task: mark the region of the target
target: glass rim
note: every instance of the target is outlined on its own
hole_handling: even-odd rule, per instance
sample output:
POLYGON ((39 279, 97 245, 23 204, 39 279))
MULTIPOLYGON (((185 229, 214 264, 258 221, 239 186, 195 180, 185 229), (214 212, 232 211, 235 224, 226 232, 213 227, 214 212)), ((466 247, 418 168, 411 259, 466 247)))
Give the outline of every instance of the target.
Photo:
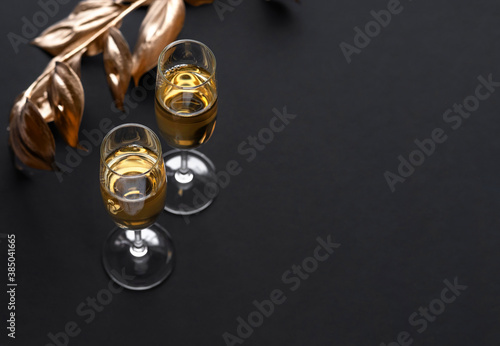
POLYGON ((157 167, 162 158, 162 152, 161 143, 159 138, 153 130, 146 126, 141 124, 135 123, 126 123, 117 126, 112 129, 107 133, 102 141, 100 149, 100 156, 101 162, 105 165, 106 169, 112 172, 112 173, 121 177, 131 178, 135 178, 143 176, 149 173, 157 167), (110 167, 103 156, 103 148, 104 144, 108 141, 111 135, 118 130, 127 127, 137 127, 141 128, 145 130, 152 135, 153 139, 157 143, 159 152, 157 157, 154 163, 151 168, 141 174, 125 175, 117 172, 110 167))
POLYGON ((177 40, 169 44, 164 48, 159 56, 157 66, 158 74, 161 74, 163 80, 172 86, 179 89, 190 90, 196 89, 202 87, 210 81, 215 78, 217 63, 215 55, 209 47, 203 43, 199 41, 191 39, 183 39, 177 40), (188 42, 197 44, 206 49, 211 56, 213 60, 213 72, 210 73, 210 77, 207 80, 200 84, 192 87, 181 87, 169 81, 161 70, 160 68, 160 64, 166 52, 172 48, 176 46, 188 42))

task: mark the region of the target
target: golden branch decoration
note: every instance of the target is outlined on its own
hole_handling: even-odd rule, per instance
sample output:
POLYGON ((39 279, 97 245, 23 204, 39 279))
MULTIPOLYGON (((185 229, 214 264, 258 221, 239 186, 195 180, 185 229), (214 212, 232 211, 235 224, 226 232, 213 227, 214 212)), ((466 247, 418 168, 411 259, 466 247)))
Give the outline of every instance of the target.
MULTIPOLYGON (((78 147, 78 134, 84 108, 84 92, 80 79, 81 60, 83 55, 93 56, 102 53, 108 83, 117 107, 122 109, 125 94, 132 78, 137 86, 141 76, 156 66, 156 58, 164 47, 176 39, 183 26, 185 17, 185 7, 184 0, 83 0, 75 8, 68 17, 48 28, 37 38, 32 43, 54 56, 42 74, 23 92, 17 97, 11 110, 9 124, 9 144, 17 158, 26 166, 46 170, 58 170, 55 161, 55 144, 54 137, 47 123, 54 121, 57 128, 66 142, 73 147, 78 147), (150 6, 139 30, 139 38, 133 54, 119 29, 122 21, 126 16, 141 6, 150 6)), ((185 0, 190 4, 196 6, 213 2, 213 0, 185 0)))

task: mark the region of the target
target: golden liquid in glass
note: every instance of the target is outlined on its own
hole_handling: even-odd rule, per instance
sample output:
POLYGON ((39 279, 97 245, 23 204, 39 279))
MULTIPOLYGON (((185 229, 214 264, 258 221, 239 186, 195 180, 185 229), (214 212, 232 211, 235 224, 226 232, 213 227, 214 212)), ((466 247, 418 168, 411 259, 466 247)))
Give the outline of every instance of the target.
POLYGON ((101 194, 107 210, 115 223, 121 228, 138 230, 146 228, 154 223, 159 214, 163 210, 166 194, 166 177, 162 157, 158 158, 157 154, 146 148, 136 145, 121 148, 108 156, 105 161, 110 170, 102 164, 101 181, 101 194))
POLYGON ((179 65, 165 72, 164 76, 166 80, 160 78, 156 93, 155 109, 157 122, 161 133, 170 146, 181 149, 193 149, 208 141, 212 134, 216 123, 217 107, 217 94, 215 81, 205 69, 192 65, 179 65))

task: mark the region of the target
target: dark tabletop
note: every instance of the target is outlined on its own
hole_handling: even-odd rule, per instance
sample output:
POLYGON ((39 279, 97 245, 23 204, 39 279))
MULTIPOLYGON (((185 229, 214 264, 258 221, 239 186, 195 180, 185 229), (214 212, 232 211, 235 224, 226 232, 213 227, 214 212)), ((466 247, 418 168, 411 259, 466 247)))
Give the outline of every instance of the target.
MULTIPOLYGON (((86 155, 71 161, 73 171, 59 177, 51 173, 18 174, 11 164, 5 131, 1 131, 1 234, 16 236, 15 340, 8 337, 7 237, 0 240, 0 328, 0 345, 256 345, 260 346, 369 345, 500 345, 500 243, 498 211, 500 207, 500 88, 500 9, 494 0, 377 1, 359 0, 281 2, 218 0, 218 8, 226 7, 222 21, 214 5, 187 8, 186 23, 179 37, 198 39, 212 48, 218 60, 219 114, 214 136, 201 150, 222 170, 234 159, 242 167, 207 210, 188 219, 164 213, 157 220, 171 232, 177 250, 174 274, 162 285, 145 292, 124 291, 109 294, 109 279, 101 265, 101 247, 113 225, 104 208, 99 191, 97 145, 86 155), (253 149, 248 136, 263 137, 253 149), (273 123, 282 131, 268 130, 273 123)), ((23 17, 30 21, 43 8, 34 1, 18 0, 2 4, 2 128, 6 129, 11 102, 42 72, 50 57, 29 44, 19 44, 17 54, 6 35, 10 32, 22 35, 23 17)), ((128 91, 132 102, 126 115, 114 111, 102 67, 102 57, 84 58, 82 72, 86 103, 81 131, 98 129, 101 119, 110 118, 113 125, 137 121, 156 130, 153 93, 144 82, 128 91)), ((133 48, 145 9, 126 17, 123 33, 133 48)), ((43 28, 67 16, 77 2, 73 0, 61 7, 43 28)), ((68 166, 67 148, 57 135, 57 161, 68 166)))

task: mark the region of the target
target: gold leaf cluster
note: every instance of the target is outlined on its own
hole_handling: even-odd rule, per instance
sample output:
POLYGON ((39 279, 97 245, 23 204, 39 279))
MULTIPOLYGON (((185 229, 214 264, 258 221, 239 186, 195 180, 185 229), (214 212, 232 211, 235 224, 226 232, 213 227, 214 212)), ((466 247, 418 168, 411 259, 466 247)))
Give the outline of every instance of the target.
MULTIPOLYGON (((43 73, 38 77, 32 85, 17 97, 10 113, 9 132, 9 143, 16 157, 25 165, 36 169, 55 170, 55 144, 54 137, 47 123, 53 121, 64 140, 72 147, 78 147, 78 135, 84 109, 84 91, 80 80, 82 59, 83 55, 92 56, 102 53, 107 80, 117 108, 122 108, 125 95, 132 77, 137 85, 142 76, 156 65, 157 58, 163 48, 177 38, 183 26, 185 17, 185 7, 184 0, 83 0, 75 8, 68 17, 48 28, 37 38, 32 43, 54 56, 43 73), (149 6, 148 10, 139 30, 139 37, 133 53, 119 29, 123 19, 130 13, 141 6, 149 6)), ((196 6, 213 2, 213 0, 185 0, 190 4, 196 6)))

